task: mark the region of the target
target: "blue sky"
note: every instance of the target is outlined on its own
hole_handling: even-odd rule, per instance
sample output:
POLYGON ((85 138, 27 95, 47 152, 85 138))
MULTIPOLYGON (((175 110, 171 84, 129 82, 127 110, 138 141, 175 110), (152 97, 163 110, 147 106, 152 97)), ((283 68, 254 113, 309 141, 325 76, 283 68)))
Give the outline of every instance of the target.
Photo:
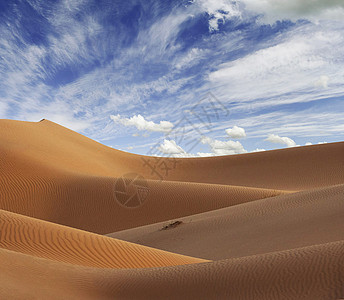
POLYGON ((35 121, 45 118, 77 131, 106 145, 126 151, 141 154, 184 156, 205 156, 235 154, 318 143, 344 141, 344 3, 340 0, 289 0, 255 0, 133 1, 92 0, 60 1, 0 1, 0 118, 35 121))

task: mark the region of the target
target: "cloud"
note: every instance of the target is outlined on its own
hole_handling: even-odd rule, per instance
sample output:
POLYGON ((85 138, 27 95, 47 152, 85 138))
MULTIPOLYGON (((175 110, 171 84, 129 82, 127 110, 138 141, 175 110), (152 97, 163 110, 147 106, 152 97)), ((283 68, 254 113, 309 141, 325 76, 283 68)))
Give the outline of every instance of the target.
POLYGON ((315 86, 318 87, 328 88, 329 78, 328 76, 321 76, 318 81, 315 82, 315 86))
POLYGON ((187 153, 183 148, 176 144, 175 140, 170 140, 164 139, 164 142, 157 149, 164 154, 170 155, 174 157, 206 157, 226 155, 230 155, 246 153, 248 152, 244 148, 240 142, 236 141, 225 141, 225 142, 207 137, 203 136, 200 143, 209 145, 211 149, 211 152, 197 152, 197 154, 187 153))
POLYGON ((344 46, 344 35, 339 33, 344 29, 342 24, 325 23, 320 26, 312 24, 304 24, 296 27, 284 34, 276 36, 268 43, 234 60, 218 64, 215 70, 209 73, 209 83, 214 94, 216 94, 219 100, 228 103, 234 102, 238 103, 237 108, 242 110, 248 107, 252 110, 294 103, 309 102, 344 94, 342 79, 344 75, 344 63, 340 51, 344 46), (326 87, 328 81, 326 77, 332 78, 330 88, 326 88, 315 88, 315 79, 320 78, 319 83, 322 87, 326 87))
POLYGON ((145 130, 153 132, 161 132, 166 133, 170 131, 174 125, 170 122, 166 121, 160 121, 160 123, 154 123, 153 121, 149 121, 145 120, 143 116, 139 114, 134 116, 130 118, 122 118, 119 114, 115 116, 111 114, 110 118, 116 123, 119 123, 125 126, 135 126, 139 131, 145 130))
POLYGON ((5 118, 7 113, 8 106, 7 103, 1 101, 4 100, 0 98, 0 118, 5 118))
POLYGON ((228 129, 226 131, 227 135, 232 138, 237 139, 238 139, 246 137, 246 134, 244 128, 239 127, 237 126, 232 127, 234 128, 228 129))
POLYGON ((263 149, 258 148, 256 149, 250 152, 254 153, 257 152, 263 152, 267 150, 263 149))
POLYGON ((185 56, 179 57, 178 58, 174 64, 174 65, 177 70, 181 70, 183 68, 188 68, 198 63, 200 59, 204 58, 208 51, 206 50, 195 48, 193 48, 187 52, 185 56))
MULTIPOLYGON (((243 126, 251 138, 264 139, 268 134, 278 132, 282 137, 292 132, 301 144, 325 135, 328 140, 342 140, 344 129, 343 105, 328 98, 333 97, 341 98, 344 94, 344 62, 342 52, 344 45, 344 23, 331 21, 315 23, 301 22, 292 25, 288 22, 263 27, 255 21, 257 13, 276 19, 298 19, 300 15, 312 18, 329 10, 339 1, 311 1, 255 0, 194 0, 185 6, 170 2, 167 6, 139 0, 141 14, 137 23, 123 26, 120 21, 125 13, 135 9, 131 1, 123 3, 120 10, 115 4, 103 9, 97 5, 91 7, 89 1, 60 1, 52 6, 46 5, 44 1, 36 0, 27 3, 34 7, 40 18, 34 18, 41 29, 36 35, 45 39, 36 43, 28 37, 33 28, 27 28, 24 24, 31 24, 32 16, 24 13, 25 7, 18 2, 14 11, 18 16, 8 15, 0 25, 0 117, 34 121, 45 118, 61 123, 90 137, 109 141, 121 135, 118 124, 142 129, 135 141, 135 149, 150 132, 167 132, 173 125, 177 126, 182 111, 189 109, 210 90, 231 112, 231 123, 243 126), (168 120, 167 124, 149 121, 136 113, 149 112, 149 120, 168 120), (115 111, 124 116, 135 116, 130 118, 114 116, 116 124, 107 117, 115 111), (246 11, 243 4, 255 14, 246 11)), ((230 147, 217 144, 213 151, 207 150, 196 155, 214 155, 221 153, 235 152, 230 147)), ((211 128, 225 130, 229 124, 223 119, 212 119, 211 128)), ((265 146, 253 143, 248 139, 244 147, 252 149, 265 146)), ((188 147, 172 137, 184 148, 188 151, 188 147)), ((151 134, 149 141, 153 140, 155 135, 151 134)), ((119 145, 124 149, 129 145, 119 145)))
POLYGON ((210 138, 211 137, 204 137, 201 139, 201 143, 209 145, 214 156, 215 155, 229 155, 247 153, 243 146, 240 142, 236 141, 226 141, 226 142, 210 138))
POLYGON ((212 33, 212 31, 217 31, 219 22, 225 23, 225 20, 235 17, 241 17, 241 12, 238 3, 236 2, 224 0, 199 0, 194 2, 199 5, 201 9, 205 11, 209 14, 210 18, 209 23, 209 29, 212 33))
POLYGON ((271 23, 277 20, 283 20, 287 19, 291 20, 306 19, 317 21, 326 19, 331 20, 336 19, 343 20, 344 16, 344 4, 342 0, 287 0, 289 1, 281 0, 240 0, 246 5, 246 9, 264 15, 263 21, 271 23))
POLYGON ((269 134, 268 138, 265 139, 265 141, 269 141, 270 142, 279 144, 283 144, 289 147, 293 147, 297 146, 296 144, 291 138, 287 137, 281 137, 277 135, 273 134, 269 134))
MULTIPOLYGON (((318 101, 322 104, 316 108, 313 107, 306 109, 295 111, 291 114, 287 113, 283 110, 271 112, 265 112, 247 117, 244 113, 231 121, 242 124, 243 127, 250 131, 249 138, 264 138, 269 134, 274 134, 278 128, 279 135, 284 135, 288 136, 292 131, 294 137, 307 142, 310 137, 315 138, 335 136, 338 141, 344 132, 344 116, 341 112, 344 108, 344 103, 339 106, 336 105, 336 99, 333 103, 330 99, 326 99, 326 101, 318 101), (336 112, 331 109, 335 106, 338 108, 336 112)), ((219 125, 213 129, 220 130, 225 130, 226 126, 224 125, 219 125)))
POLYGON ((164 142, 158 147, 159 151, 165 154, 176 155, 181 154, 185 155, 187 153, 179 146, 178 146, 174 140, 168 140, 164 139, 164 142))
POLYGON ((214 153, 207 153, 199 152, 196 154, 200 157, 209 157, 214 156, 214 153))

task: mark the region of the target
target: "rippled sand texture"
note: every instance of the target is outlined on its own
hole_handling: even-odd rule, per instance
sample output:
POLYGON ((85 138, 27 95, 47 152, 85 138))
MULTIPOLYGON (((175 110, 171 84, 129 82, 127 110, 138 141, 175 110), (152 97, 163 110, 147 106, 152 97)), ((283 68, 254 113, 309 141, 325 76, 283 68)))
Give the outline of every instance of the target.
POLYGON ((38 123, 7 120, 0 120, 0 299, 240 299, 344 299, 344 143, 336 143, 301 147, 231 156, 205 158, 163 159, 134 155, 110 148, 47 120, 38 123), (132 176, 138 176, 141 196, 129 198, 132 176), (161 162, 171 169, 156 172, 161 162))

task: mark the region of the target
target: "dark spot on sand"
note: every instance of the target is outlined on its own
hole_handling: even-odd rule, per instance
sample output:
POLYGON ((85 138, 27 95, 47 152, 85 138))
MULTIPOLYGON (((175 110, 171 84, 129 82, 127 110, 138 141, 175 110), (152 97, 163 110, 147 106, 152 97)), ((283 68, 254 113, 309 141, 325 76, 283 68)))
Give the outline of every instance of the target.
POLYGON ((173 222, 161 228, 160 230, 166 230, 174 228, 183 223, 182 221, 177 221, 173 222))

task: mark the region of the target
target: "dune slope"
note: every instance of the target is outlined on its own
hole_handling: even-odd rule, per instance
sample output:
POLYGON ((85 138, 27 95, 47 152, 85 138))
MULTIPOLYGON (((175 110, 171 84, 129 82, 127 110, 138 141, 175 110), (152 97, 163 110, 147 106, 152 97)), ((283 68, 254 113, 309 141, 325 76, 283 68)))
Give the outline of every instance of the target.
POLYGON ((297 299, 340 299, 344 297, 344 241, 337 242, 278 252, 227 260, 189 265, 157 268, 120 270, 116 269, 103 269, 77 266, 35 257, 15 252, 0 249, 0 267, 2 271, 0 275, 0 297, 7 299, 143 299, 248 299, 272 299, 276 300, 297 299))
POLYGON ((194 263, 204 262, 205 260, 179 255, 126 242, 87 232, 39 220, 16 214, 0 210, 0 248, 49 259, 79 265, 103 268, 142 268, 194 263))
POLYGON ((172 222, 162 222, 117 232, 107 235, 120 239, 177 253, 215 260, 253 255, 279 251, 335 241, 344 240, 344 184, 332 187, 306 191, 259 200, 239 205, 181 218, 175 219, 183 223, 175 227, 165 228, 172 222))

